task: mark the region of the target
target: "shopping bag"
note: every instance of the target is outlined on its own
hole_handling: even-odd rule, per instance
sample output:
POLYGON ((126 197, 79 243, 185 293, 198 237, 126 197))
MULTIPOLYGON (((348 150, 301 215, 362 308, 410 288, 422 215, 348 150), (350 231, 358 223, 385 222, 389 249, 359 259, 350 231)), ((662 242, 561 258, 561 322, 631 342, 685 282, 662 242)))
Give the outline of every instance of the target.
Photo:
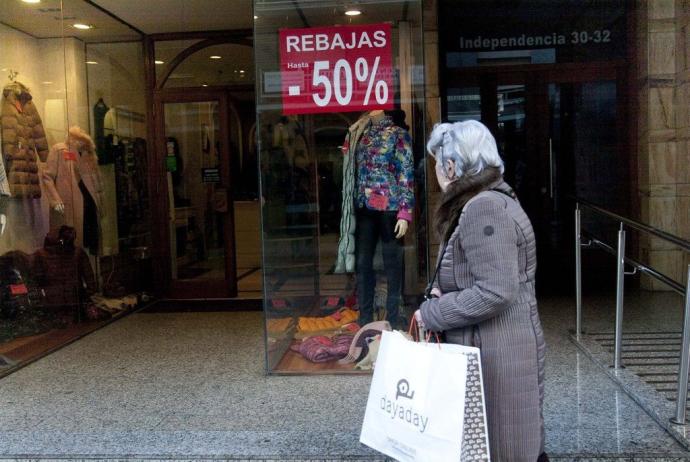
MULTIPOLYGON (((489 440, 482 372, 480 352, 479 348, 450 344, 443 344, 442 348, 448 352, 453 352, 464 355, 467 359, 467 376, 463 425, 462 444, 462 455, 460 459, 463 462, 490 462, 489 440)), ((434 343, 425 343, 424 345, 430 348, 434 347, 434 343)))
POLYGON ((360 442, 399 461, 408 462, 456 462, 461 460, 468 362, 466 355, 444 345, 428 345, 407 340, 400 332, 383 332, 378 356, 373 376, 360 438, 360 442))

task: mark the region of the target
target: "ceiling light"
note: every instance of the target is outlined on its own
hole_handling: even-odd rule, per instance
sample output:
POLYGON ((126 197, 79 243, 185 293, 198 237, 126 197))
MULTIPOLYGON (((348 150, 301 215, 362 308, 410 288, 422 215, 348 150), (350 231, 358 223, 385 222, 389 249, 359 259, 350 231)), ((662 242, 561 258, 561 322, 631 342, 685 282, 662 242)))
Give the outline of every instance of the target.
POLYGON ((253 19, 254 17, 254 21, 255 20, 259 18, 257 15, 254 15, 253 19))
POLYGON ((218 55, 212 55, 208 58, 213 59, 221 59, 222 57, 218 55))
POLYGON ((160 60, 155 60, 155 62, 154 60, 155 64, 160 65, 164 64, 164 61, 160 60))
POLYGON ((350 9, 346 11, 345 10, 345 15, 350 16, 357 16, 362 14, 362 11, 357 9, 350 9))
POLYGON ((86 61, 86 64, 98 64, 98 62, 96 61, 88 60, 90 61, 86 61))
POLYGON ((41 0, 22 0, 22 2, 32 4, 37 4, 41 2, 41 0))
POLYGON ((246 73, 245 72, 245 70, 240 70, 239 72, 242 74, 246 73))
POLYGON ((206 84, 202 84, 202 87, 208 87, 208 85, 206 84))
POLYGON ((77 29, 84 30, 92 29, 93 27, 92 25, 80 23, 76 23, 72 25, 74 26, 73 27, 77 29))
POLYGON ((45 82, 41 82, 45 85, 50 85, 54 83, 51 81, 43 81, 45 82))

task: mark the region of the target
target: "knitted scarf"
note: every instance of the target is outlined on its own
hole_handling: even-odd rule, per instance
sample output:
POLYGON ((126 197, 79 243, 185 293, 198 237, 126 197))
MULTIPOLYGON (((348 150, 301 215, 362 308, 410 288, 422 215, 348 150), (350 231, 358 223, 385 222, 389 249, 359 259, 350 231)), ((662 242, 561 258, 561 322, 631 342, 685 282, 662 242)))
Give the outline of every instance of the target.
POLYGON ((438 235, 442 242, 447 242, 454 230, 464 207, 468 201, 481 192, 489 189, 494 186, 502 180, 502 175, 499 169, 494 167, 487 167, 479 173, 474 175, 465 175, 450 184, 442 196, 441 201, 435 215, 434 222, 434 227, 438 235))

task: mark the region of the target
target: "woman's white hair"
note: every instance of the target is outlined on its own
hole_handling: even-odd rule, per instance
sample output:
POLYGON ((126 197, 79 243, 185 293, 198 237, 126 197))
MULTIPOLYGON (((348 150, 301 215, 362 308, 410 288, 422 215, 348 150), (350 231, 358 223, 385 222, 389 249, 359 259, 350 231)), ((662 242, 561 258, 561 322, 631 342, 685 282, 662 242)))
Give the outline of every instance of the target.
POLYGON ((443 123, 435 125, 427 144, 427 149, 430 154, 435 157, 437 162, 442 162, 444 168, 448 160, 453 160, 455 164, 456 176, 461 177, 465 175, 474 175, 479 173, 487 167, 498 167, 503 174, 504 170, 504 164, 498 152, 495 139, 487 127, 478 121, 470 120, 456 123, 443 123))

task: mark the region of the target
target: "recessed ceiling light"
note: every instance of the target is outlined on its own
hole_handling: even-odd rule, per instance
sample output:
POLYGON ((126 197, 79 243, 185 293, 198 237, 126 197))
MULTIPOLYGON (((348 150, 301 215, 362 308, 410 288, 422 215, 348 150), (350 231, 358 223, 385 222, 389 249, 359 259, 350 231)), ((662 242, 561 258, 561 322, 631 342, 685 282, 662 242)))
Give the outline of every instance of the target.
POLYGON ((86 64, 98 64, 98 62, 96 61, 88 60, 90 61, 86 61, 86 64))
POLYGON ((84 30, 92 29, 93 27, 92 25, 88 24, 79 23, 75 23, 74 25, 73 23, 73 27, 77 29, 84 30))
POLYGON ((45 85, 50 85, 54 82, 50 81, 43 81, 45 82, 41 82, 45 85))
POLYGON ((362 14, 362 11, 357 9, 350 9, 346 11, 345 10, 345 15, 350 16, 357 16, 362 14))
POLYGON ((242 74, 246 73, 245 72, 245 70, 240 70, 239 72, 242 74))
POLYGON ((222 57, 218 55, 212 55, 208 58, 213 59, 221 59, 222 57))
POLYGON ((37 4, 41 2, 41 0, 21 0, 25 3, 33 4, 37 4))
POLYGON ((206 84, 202 84, 202 87, 208 87, 208 85, 206 84))
POLYGON ((155 64, 160 65, 164 64, 164 61, 160 60, 155 60, 155 62, 154 60, 155 64))

